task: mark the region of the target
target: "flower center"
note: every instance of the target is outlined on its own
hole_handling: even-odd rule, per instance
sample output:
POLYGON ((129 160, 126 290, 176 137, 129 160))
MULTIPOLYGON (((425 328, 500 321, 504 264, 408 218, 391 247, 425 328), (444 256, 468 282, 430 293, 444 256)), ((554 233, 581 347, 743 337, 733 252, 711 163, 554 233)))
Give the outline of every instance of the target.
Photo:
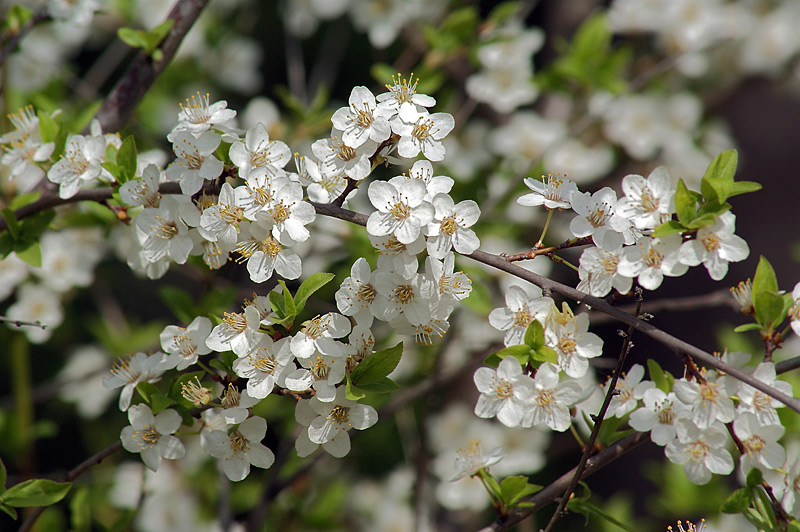
POLYGON ((448 235, 453 235, 456 231, 458 227, 458 223, 456 221, 454 214, 449 216, 442 220, 441 225, 441 232, 448 235))
POLYGON ((327 418, 337 425, 349 424, 349 407, 345 407, 340 405, 336 405, 331 411, 327 418))
POLYGON ((502 400, 512 397, 513 393, 513 388, 511 384, 507 380, 503 379, 498 379, 495 384, 495 393, 497 398, 502 400))
POLYGON ((407 304, 411 303, 414 299, 414 291, 413 286, 409 285, 398 285, 394 291, 394 298, 402 304, 407 304))
POLYGON ((714 233, 710 233, 701 240, 706 250, 710 252, 719 249, 720 245, 720 238, 714 233))

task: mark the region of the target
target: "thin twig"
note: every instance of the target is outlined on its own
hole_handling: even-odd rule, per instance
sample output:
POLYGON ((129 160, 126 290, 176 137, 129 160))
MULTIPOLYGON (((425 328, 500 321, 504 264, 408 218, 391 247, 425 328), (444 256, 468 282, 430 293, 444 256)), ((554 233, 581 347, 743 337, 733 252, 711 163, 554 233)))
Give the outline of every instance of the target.
MULTIPOLYGON (((532 496, 523 498, 520 502, 532 503, 533 506, 525 508, 515 508, 508 515, 498 517, 495 522, 478 532, 500 532, 508 530, 560 496, 571 481, 575 474, 577 468, 573 468, 546 487, 532 496)), ((581 479, 585 478, 628 452, 649 439, 647 433, 641 432, 629 436, 599 452, 590 460, 582 474, 581 479)))
MULTIPOLYGON (((76 467, 65 474, 62 478, 62 482, 72 482, 93 467, 99 464, 105 459, 116 453, 122 449, 122 443, 118 439, 116 442, 88 458, 76 467)), ((30 531, 38 518, 46 507, 35 507, 32 511, 21 525, 17 532, 26 532, 30 531)))
POLYGON ((575 238, 566 241, 559 245, 546 247, 535 247, 526 252, 513 255, 509 255, 501 254, 505 259, 510 262, 533 259, 540 255, 550 255, 555 252, 570 248, 584 246, 592 243, 593 241, 592 236, 575 238))
MULTIPOLYGON (((51 19, 46 8, 43 7, 36 11, 29 21, 14 35, 10 38, 0 51, 0 65, 2 65, 10 54, 15 50, 21 39, 35 27, 38 23, 51 19)), ((2 85, 2 80, 0 80, 0 85, 2 85)))
MULTIPOLYGON (((623 344, 618 357, 617 365, 612 375, 604 401, 597 416, 594 420, 594 425, 579 462, 568 487, 561 498, 557 508, 546 527, 544 532, 551 532, 564 511, 571 496, 578 484, 587 466, 589 458, 593 451, 602 424, 616 390, 616 385, 628 354, 633 345, 631 341, 634 330, 634 326, 629 326, 627 333, 624 338, 623 344)), ((636 309, 635 316, 641 316, 642 294, 642 288, 636 287, 636 309)))
POLYGON ((37 327, 42 329, 46 329, 47 325, 42 323, 38 320, 34 322, 22 320, 15 319, 4 316, 0 316, 0 322, 6 322, 14 325, 17 327, 28 326, 37 327))

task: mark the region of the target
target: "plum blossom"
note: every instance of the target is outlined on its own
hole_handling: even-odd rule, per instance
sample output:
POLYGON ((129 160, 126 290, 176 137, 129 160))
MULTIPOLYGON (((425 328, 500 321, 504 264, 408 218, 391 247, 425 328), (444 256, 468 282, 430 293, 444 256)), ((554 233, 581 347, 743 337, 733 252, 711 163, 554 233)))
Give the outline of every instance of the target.
POLYGON ((427 247, 429 255, 437 259, 443 259, 452 248, 460 254, 469 254, 478 249, 480 245, 479 239, 469 227, 475 224, 480 214, 480 210, 476 202, 469 200, 463 201, 456 205, 450 195, 441 193, 434 196, 432 203, 435 210, 434 219, 427 226, 427 247))
POLYGON ((658 445, 664 446, 677 437, 676 423, 678 419, 689 417, 690 409, 678 399, 673 392, 666 393, 658 388, 650 388, 644 391, 642 398, 644 405, 630 414, 629 425, 635 430, 642 432, 649 431, 651 440, 658 445))
POLYGON ((122 388, 119 399, 119 407, 122 412, 129 409, 135 387, 140 383, 145 382, 151 383, 158 382, 164 372, 175 367, 175 361, 171 360, 163 352, 157 352, 150 355, 141 352, 130 356, 127 360, 119 359, 114 363, 110 371, 111 375, 106 376, 103 380, 103 385, 108 389, 122 388))
MULTIPOLYGON (((506 308, 496 308, 489 315, 489 323, 495 328, 502 331, 507 331, 504 337, 505 346, 522 345, 525 332, 528 326, 536 319, 543 324, 553 304, 553 300, 548 297, 529 297, 523 289, 516 285, 512 285, 505 293, 506 308)), ((534 292, 541 295, 541 289, 534 287, 534 292)))
POLYGON ((553 174, 552 172, 546 176, 542 176, 542 181, 531 178, 524 178, 524 184, 534 192, 518 197, 517 203, 524 206, 536 206, 543 205, 548 209, 571 209, 570 199, 572 192, 579 192, 575 182, 559 174, 553 174))
POLYGON ((374 236, 381 236, 394 235, 400 243, 410 244, 419 238, 422 228, 432 221, 435 213, 434 207, 428 202, 424 201, 426 190, 426 184, 420 179, 410 179, 403 182, 401 186, 391 182, 375 181, 370 184, 368 191, 369 198, 374 207, 378 210, 370 215, 367 222, 367 231, 374 236))
POLYGON ((720 215, 714 224, 698 230, 696 238, 683 243, 679 252, 679 261, 689 266, 696 266, 702 262, 707 269, 712 279, 721 280, 727 274, 729 262, 737 262, 746 259, 749 254, 749 247, 743 239, 733 233, 735 229, 735 215, 729 211, 720 215))
POLYGON ((172 325, 166 327, 160 335, 160 342, 163 350, 167 353, 170 361, 176 361, 176 369, 180 371, 195 363, 200 355, 206 355, 212 350, 206 346, 206 340, 212 329, 211 321, 206 317, 198 316, 185 328, 172 325))
POLYGON ((693 483, 700 485, 706 484, 711 478, 712 473, 727 475, 733 471, 734 465, 731 455, 725 448, 727 441, 727 433, 720 423, 715 423, 704 429, 699 429, 690 419, 679 419, 676 424, 677 438, 668 443, 665 449, 665 454, 670 461, 683 466, 689 480, 693 483))
POLYGON ((570 381, 559 382, 559 369, 551 363, 544 363, 539 367, 533 380, 535 391, 522 420, 522 426, 527 427, 545 425, 551 429, 560 432, 567 430, 570 424, 569 408, 578 400, 581 394, 581 388, 578 383, 570 381))
POLYGON ((260 121, 246 132, 244 141, 237 141, 231 145, 229 153, 231 160, 239 169, 239 176, 247 180, 256 168, 265 168, 269 171, 273 171, 277 168, 283 168, 288 162, 291 157, 291 151, 286 143, 279 141, 271 141, 266 126, 260 121))
POLYGON ((276 458, 272 451, 259 442, 266 436, 267 424, 265 418, 254 416, 245 420, 229 433, 218 430, 210 432, 206 437, 206 449, 209 454, 220 460, 220 464, 227 477, 234 482, 240 481, 247 477, 250 471, 251 465, 266 469, 272 466, 276 458))
POLYGON ((519 426, 531 400, 534 394, 534 387, 533 380, 527 375, 523 373, 519 362, 514 356, 506 356, 500 363, 496 370, 484 367, 477 369, 474 375, 474 383, 481 394, 475 407, 475 414, 482 418, 490 418, 496 416, 499 421, 509 427, 519 426))
POLYGON ((619 214, 631 220, 638 229, 653 229, 669 218, 674 209, 673 199, 675 192, 668 171, 663 167, 658 167, 652 171, 646 179, 640 175, 633 174, 625 176, 622 181, 622 186, 625 196, 617 202, 616 209, 619 214))
POLYGON ((357 86, 352 89, 349 99, 349 107, 342 107, 335 112, 331 119, 333 126, 337 129, 342 131, 342 139, 345 144, 357 149, 369 139, 378 143, 389 138, 391 131, 389 123, 385 115, 386 109, 377 109, 377 101, 370 90, 362 86, 357 86))
POLYGON ((140 453, 143 461, 147 468, 153 471, 157 471, 162 459, 179 459, 185 455, 185 448, 182 442, 176 437, 171 435, 178 430, 182 421, 180 416, 174 409, 167 409, 154 416, 149 406, 142 404, 131 406, 128 411, 128 415, 131 425, 123 428, 120 437, 123 447, 131 453, 140 453))

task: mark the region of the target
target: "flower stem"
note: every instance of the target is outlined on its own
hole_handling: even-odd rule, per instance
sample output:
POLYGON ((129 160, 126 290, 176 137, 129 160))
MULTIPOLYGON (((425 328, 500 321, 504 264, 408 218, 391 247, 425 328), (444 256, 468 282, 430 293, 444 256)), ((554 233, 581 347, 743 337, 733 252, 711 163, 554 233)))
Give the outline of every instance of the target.
POLYGON ((539 248, 542 244, 547 231, 554 211, 552 209, 548 209, 548 214, 545 225, 535 247, 535 248, 539 248))

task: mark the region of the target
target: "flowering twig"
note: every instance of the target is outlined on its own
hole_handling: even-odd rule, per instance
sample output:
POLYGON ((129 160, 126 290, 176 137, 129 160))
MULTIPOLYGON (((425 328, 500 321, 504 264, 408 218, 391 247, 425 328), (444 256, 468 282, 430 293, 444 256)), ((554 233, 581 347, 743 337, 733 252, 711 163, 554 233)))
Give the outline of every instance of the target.
MULTIPOLYGON (((88 458, 67 473, 62 478, 62 482, 72 482, 93 467, 99 464, 105 459, 116 453, 122 449, 122 444, 119 439, 112 444, 88 458)), ((46 507, 39 506, 33 509, 26 519, 19 528, 17 532, 27 532, 31 530, 36 521, 46 507)))
POLYGON ((592 236, 587 237, 573 238, 555 246, 541 247, 536 246, 529 251, 513 255, 500 254, 508 261, 511 262, 532 259, 540 255, 547 255, 549 256, 558 251, 569 248, 584 246, 592 243, 592 236))
POLYGON ((126 123, 133 111, 157 78, 169 63, 186 35, 209 0, 178 0, 166 18, 174 20, 174 26, 159 47, 163 55, 161 60, 156 61, 144 51, 140 51, 131 65, 111 92, 96 115, 104 132, 117 131, 126 123))
MULTIPOLYGON (((608 389, 598 415, 594 419, 594 425, 579 462, 568 486, 561 498, 557 507, 546 527, 544 532, 551 532, 565 509, 570 497, 577 486, 587 466, 589 458, 593 451, 601 426, 616 390, 616 385, 628 354, 633 345, 631 341, 634 328, 631 324, 624 336, 623 344, 618 357, 617 365, 608 384, 608 389)), ((642 288, 636 287, 636 309, 635 316, 641 316, 642 294, 642 288)))
MULTIPOLYGON (((480 530, 479 532, 502 532, 511 528, 560 496, 569 484, 577 471, 577 466, 564 474, 552 483, 532 496, 523 498, 520 502, 532 503, 532 506, 524 508, 517 507, 504 516, 500 516, 490 525, 480 530)), ((608 447, 598 453, 588 460, 585 468, 580 477, 585 478, 599 469, 612 462, 649 439, 647 433, 642 432, 631 435, 608 447)))

